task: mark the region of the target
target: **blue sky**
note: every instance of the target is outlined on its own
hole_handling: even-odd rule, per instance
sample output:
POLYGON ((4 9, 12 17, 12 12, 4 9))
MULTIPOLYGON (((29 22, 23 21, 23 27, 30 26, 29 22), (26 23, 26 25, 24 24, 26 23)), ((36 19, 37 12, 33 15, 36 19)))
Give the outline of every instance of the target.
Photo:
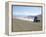
POLYGON ((13 16, 36 16, 41 14, 41 7, 28 7, 24 6, 26 7, 22 6, 13 6, 13 16))

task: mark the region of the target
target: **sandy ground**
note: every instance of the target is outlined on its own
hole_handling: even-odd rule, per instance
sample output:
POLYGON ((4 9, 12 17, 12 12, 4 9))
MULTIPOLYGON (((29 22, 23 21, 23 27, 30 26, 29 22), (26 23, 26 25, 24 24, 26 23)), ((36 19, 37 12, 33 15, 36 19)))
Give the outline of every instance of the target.
POLYGON ((30 18, 18 17, 14 17, 12 18, 21 20, 30 21, 34 21, 34 18, 30 18))
POLYGON ((27 21, 23 20, 13 19, 12 30, 12 32, 17 32, 28 31, 38 31, 42 30, 42 26, 41 22, 36 23, 36 22, 27 21))

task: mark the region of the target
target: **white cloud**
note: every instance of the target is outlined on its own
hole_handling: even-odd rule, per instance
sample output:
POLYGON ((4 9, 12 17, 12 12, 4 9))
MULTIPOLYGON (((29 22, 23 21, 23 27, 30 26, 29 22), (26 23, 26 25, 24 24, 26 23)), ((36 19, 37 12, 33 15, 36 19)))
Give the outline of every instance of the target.
POLYGON ((23 15, 27 16, 30 15, 35 16, 41 14, 41 13, 36 12, 38 13, 34 13, 30 11, 26 11, 24 12, 17 12, 15 13, 14 11, 14 15, 23 15))

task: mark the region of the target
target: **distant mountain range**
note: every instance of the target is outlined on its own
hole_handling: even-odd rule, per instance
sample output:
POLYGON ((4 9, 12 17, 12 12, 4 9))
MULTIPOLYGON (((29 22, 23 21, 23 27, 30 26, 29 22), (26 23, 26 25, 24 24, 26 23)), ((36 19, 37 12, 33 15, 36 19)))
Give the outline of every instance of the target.
MULTIPOLYGON (((24 18, 34 18, 36 16, 23 16, 25 17, 21 16, 23 17, 19 16, 13 16, 13 18, 19 17, 24 18)), ((43 15, 37 15, 37 17, 41 17, 43 15)))
POLYGON ((43 15, 39 15, 35 16, 27 16, 23 18, 30 18, 28 19, 36 17, 41 17, 43 15))
MULTIPOLYGON (((18 16, 13 16, 14 19, 18 19, 23 20, 33 21, 35 17, 36 16, 28 16, 24 17, 18 16)), ((41 16, 43 15, 37 15, 36 17, 40 20, 41 20, 41 16)))

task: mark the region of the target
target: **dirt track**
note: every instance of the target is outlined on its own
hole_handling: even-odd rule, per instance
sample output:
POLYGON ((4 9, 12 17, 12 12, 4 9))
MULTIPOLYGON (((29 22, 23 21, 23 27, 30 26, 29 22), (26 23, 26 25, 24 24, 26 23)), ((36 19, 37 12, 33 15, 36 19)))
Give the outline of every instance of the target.
POLYGON ((38 31, 42 30, 42 26, 41 22, 35 23, 37 22, 25 21, 24 20, 22 21, 23 20, 13 19, 12 31, 15 32, 26 31, 38 31))

